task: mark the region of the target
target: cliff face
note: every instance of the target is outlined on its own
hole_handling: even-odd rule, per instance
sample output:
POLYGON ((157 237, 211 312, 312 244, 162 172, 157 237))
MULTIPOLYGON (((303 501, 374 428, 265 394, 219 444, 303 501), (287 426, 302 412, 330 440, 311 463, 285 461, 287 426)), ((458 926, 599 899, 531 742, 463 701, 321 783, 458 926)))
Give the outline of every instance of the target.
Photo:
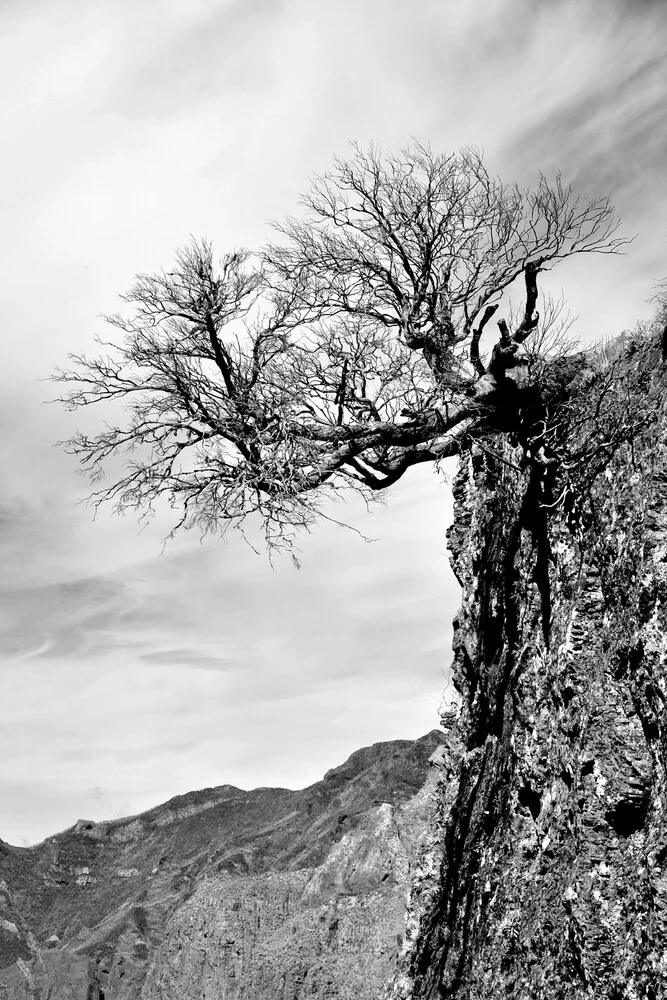
MULTIPOLYGON (((463 589, 464 601, 456 622, 454 680, 462 699, 457 726, 465 747, 460 770, 439 786, 440 807, 430 850, 422 857, 407 916, 409 932, 400 970, 388 995, 404 998, 585 998, 657 998, 667 996, 667 831, 665 698, 667 693, 667 428, 662 401, 659 355, 647 353, 637 362, 630 350, 621 379, 606 381, 621 398, 608 404, 615 428, 638 416, 632 435, 616 444, 592 476, 585 463, 566 464, 549 497, 535 494, 525 447, 507 434, 473 448, 462 460, 455 486, 456 515, 449 539, 452 562, 463 589), (631 390, 638 363, 644 364, 643 395, 631 390), (653 358, 656 375, 646 376, 653 358)), ((604 446, 606 430, 589 422, 590 454, 604 446)), ((595 411, 595 379, 580 379, 578 392, 593 392, 582 408, 595 411)), ((561 455, 574 454, 584 426, 579 422, 561 455)))
POLYGON ((324 780, 304 790, 260 789, 248 793, 228 785, 182 796, 139 816, 107 823, 78 822, 74 827, 28 850, 0 844, 0 998, 8 1000, 184 1000, 190 998, 292 1000, 299 997, 346 997, 373 1000, 393 971, 404 934, 406 896, 412 862, 425 830, 431 825, 436 775, 457 752, 454 739, 435 731, 419 740, 377 744, 353 754, 345 764, 328 772, 324 780))

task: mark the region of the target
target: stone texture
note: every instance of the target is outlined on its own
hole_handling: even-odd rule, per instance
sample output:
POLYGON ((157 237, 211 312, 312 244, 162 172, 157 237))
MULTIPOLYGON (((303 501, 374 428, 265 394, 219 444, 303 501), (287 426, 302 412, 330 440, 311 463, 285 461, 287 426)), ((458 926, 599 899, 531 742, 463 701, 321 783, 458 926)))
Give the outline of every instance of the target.
MULTIPOLYGON (((526 517, 530 471, 515 437, 495 437, 491 447, 475 446, 462 460, 455 486, 455 519, 449 537, 452 562, 463 589, 463 603, 456 621, 454 681, 462 699, 456 723, 464 748, 460 769, 441 777, 436 825, 418 861, 408 915, 409 932, 399 970, 387 995, 408 1000, 441 998, 551 1000, 664 998, 667 993, 667 799, 665 795, 667 610, 667 424, 659 381, 649 420, 632 443, 622 446, 586 495, 586 518, 573 519, 565 503, 526 517)), ((649 404, 637 395, 627 399, 625 413, 649 404)), ((655 356, 656 380, 660 380, 660 360, 655 356)))

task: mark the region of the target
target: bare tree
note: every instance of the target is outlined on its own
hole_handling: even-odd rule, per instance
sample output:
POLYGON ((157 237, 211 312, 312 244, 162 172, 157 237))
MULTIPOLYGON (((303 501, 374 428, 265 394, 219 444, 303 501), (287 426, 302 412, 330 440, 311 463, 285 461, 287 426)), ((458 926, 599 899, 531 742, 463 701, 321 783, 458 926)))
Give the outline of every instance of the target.
POLYGON ((355 147, 353 156, 314 181, 304 201, 305 214, 277 225, 278 240, 260 253, 232 252, 216 262, 210 243, 193 241, 177 255, 173 271, 140 276, 124 298, 129 311, 106 318, 123 335, 99 356, 73 355, 71 369, 58 371, 55 378, 69 386, 62 400, 71 409, 103 400, 124 404, 122 419, 92 437, 80 432, 67 445, 97 483, 112 456, 128 452, 126 471, 95 491, 92 499, 149 511, 160 496, 181 510, 178 525, 210 532, 241 525, 253 512, 261 517, 269 546, 290 545, 295 531, 323 512, 322 498, 351 486, 369 496, 393 484, 412 466, 449 457, 489 428, 512 429, 521 419, 521 387, 509 372, 541 356, 539 347, 522 357, 522 346, 530 337, 544 346, 559 310, 552 310, 542 324, 537 310, 539 272, 574 253, 617 252, 622 244, 608 197, 582 201, 558 178, 551 184, 542 176, 534 190, 504 185, 488 173, 476 149, 445 156, 417 144, 394 156, 355 147), (499 320, 495 342, 488 326, 507 288, 521 282, 523 303, 518 313, 499 320))

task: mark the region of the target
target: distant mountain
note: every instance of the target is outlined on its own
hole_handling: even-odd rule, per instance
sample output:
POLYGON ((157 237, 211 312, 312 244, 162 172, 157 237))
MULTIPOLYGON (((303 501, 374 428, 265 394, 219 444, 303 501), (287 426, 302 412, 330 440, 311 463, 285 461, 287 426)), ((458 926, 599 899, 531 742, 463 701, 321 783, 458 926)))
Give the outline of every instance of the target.
POLYGON ((323 780, 301 791, 263 787, 249 792, 227 785, 186 794, 132 818, 97 823, 80 820, 71 828, 29 849, 0 843, 0 999, 5 1000, 202 1000, 293 1000, 303 997, 372 1000, 392 973, 404 937, 406 898, 411 866, 429 824, 438 774, 437 760, 457 754, 451 735, 434 731, 417 740, 380 743, 356 752, 341 766, 327 772, 323 780))

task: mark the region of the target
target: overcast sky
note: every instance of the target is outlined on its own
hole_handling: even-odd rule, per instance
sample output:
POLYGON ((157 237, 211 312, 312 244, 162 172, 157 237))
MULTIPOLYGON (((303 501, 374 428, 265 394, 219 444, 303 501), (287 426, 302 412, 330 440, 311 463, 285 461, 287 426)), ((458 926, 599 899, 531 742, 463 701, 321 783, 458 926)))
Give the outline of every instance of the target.
POLYGON ((445 532, 452 508, 446 483, 423 470, 394 491, 387 507, 370 516, 354 504, 347 515, 374 543, 325 524, 302 542, 302 571, 281 560, 272 568, 237 539, 221 544, 183 536, 161 554, 166 522, 140 530, 131 517, 97 516, 75 501, 86 493, 73 462, 52 444, 71 433, 75 419, 43 401, 55 393, 43 380, 70 350, 88 349, 135 273, 165 267, 190 234, 212 238, 218 250, 261 243, 269 234, 266 221, 297 209, 297 194, 354 139, 397 149, 413 136, 444 152, 469 142, 484 148, 491 169, 526 184, 557 169, 585 192, 612 191, 629 234, 639 234, 627 255, 570 262, 549 275, 552 291, 564 289, 584 340, 616 333, 649 313, 652 284, 667 273, 666 4, 657 1, 458 0, 102 0, 95 3, 5 0, 0 7, 0 62, 2 238, 0 252, 2 338, 0 458, 4 481, 0 507, 0 656, 2 660, 0 751, 0 838, 30 844, 84 817, 98 819, 140 811, 180 792, 217 784, 305 786, 363 744, 420 735, 436 726, 450 660, 451 620, 460 599, 445 557, 445 532))

